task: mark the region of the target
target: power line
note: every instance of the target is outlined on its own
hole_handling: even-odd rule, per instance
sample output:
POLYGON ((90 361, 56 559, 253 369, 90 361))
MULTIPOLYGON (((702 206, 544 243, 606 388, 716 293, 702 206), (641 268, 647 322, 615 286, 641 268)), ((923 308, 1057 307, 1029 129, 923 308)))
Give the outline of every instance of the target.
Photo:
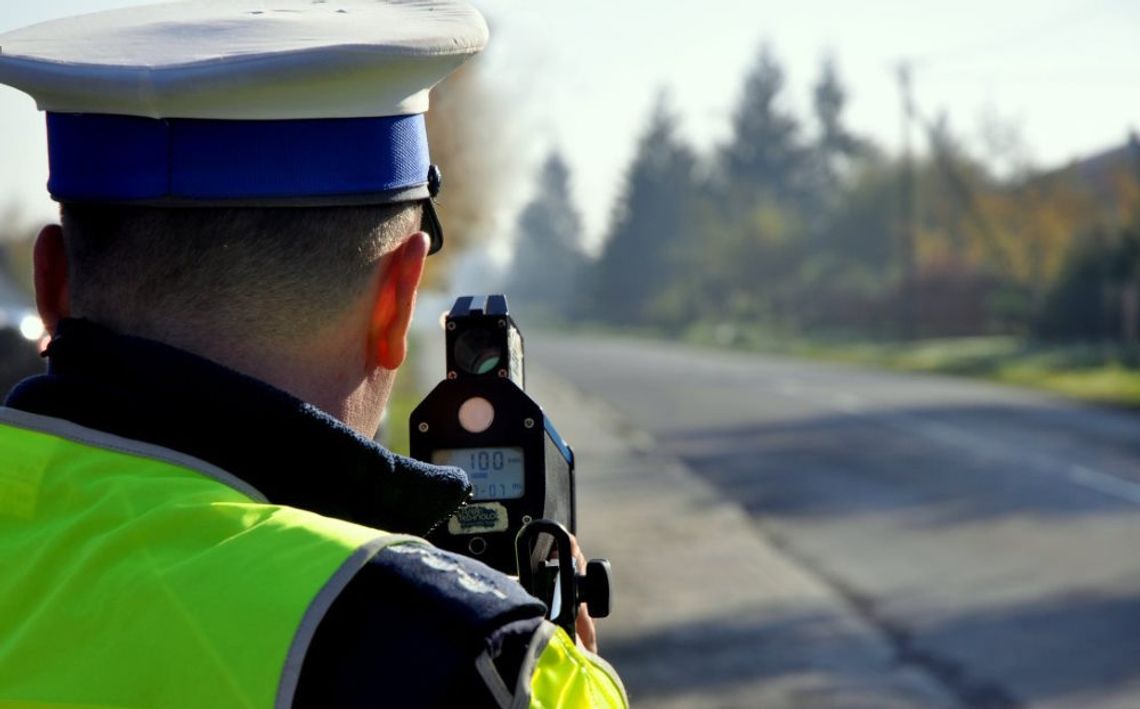
POLYGON ((1051 18, 1030 27, 1022 27, 1006 36, 980 41, 968 42, 952 48, 912 56, 909 61, 913 67, 926 67, 933 63, 942 63, 967 55, 972 56, 1017 48, 1023 45, 1048 39, 1059 31, 1069 31, 1100 17, 1107 8, 1108 3, 1103 1, 1097 4, 1080 1, 1067 10, 1058 14, 1051 18))

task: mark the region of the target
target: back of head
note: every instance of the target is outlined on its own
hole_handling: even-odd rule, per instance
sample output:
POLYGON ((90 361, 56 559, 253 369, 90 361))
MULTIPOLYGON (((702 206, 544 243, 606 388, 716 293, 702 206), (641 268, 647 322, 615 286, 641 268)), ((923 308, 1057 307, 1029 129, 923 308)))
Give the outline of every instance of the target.
POLYGON ((67 204, 62 207, 62 222, 67 253, 72 314, 98 321, 119 331, 169 342, 229 342, 284 347, 314 336, 334 322, 355 296, 362 291, 380 259, 420 225, 421 207, 413 203, 363 206, 273 208, 246 207, 180 208, 67 204))

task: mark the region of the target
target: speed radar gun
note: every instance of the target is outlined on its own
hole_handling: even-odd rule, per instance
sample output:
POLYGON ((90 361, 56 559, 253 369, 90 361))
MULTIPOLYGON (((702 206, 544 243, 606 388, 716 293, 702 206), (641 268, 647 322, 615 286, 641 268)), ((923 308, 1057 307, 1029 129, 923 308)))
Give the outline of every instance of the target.
POLYGON ((576 508, 573 453, 538 404, 525 393, 523 337, 509 314, 505 295, 459 297, 445 320, 446 376, 411 414, 410 453, 419 460, 464 468, 474 488, 470 501, 427 536, 438 547, 472 556, 518 579, 528 592, 547 602, 551 619, 573 636, 579 604, 585 602, 592 617, 606 617, 610 610, 611 565, 605 560, 590 560, 585 570, 578 568, 572 552, 570 534, 575 532, 576 508))

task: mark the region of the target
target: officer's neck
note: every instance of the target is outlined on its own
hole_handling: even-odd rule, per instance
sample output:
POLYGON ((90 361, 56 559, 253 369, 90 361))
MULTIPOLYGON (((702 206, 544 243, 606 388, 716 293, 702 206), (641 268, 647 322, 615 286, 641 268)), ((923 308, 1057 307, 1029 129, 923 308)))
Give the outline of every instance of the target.
POLYGON ((192 353, 281 390, 324 411, 367 438, 372 438, 378 428, 395 373, 369 363, 367 355, 367 338, 357 334, 364 328, 354 326, 350 317, 344 317, 313 334, 290 342, 262 342, 186 327, 163 327, 160 332, 138 332, 140 328, 112 327, 122 334, 142 337, 192 353))
POLYGON ((304 347, 221 343, 209 338, 164 338, 165 343, 205 358, 282 390, 322 410, 368 438, 375 434, 394 379, 394 372, 368 364, 364 344, 350 336, 330 330, 313 338, 304 347))

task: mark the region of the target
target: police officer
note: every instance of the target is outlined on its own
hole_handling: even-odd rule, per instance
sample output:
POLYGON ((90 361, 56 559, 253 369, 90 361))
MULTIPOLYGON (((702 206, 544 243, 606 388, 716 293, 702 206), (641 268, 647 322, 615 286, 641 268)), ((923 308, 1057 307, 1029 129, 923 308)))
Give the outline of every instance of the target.
MULTIPOLYGON (((432 199, 440 181, 429 161, 423 119, 429 89, 486 42, 486 26, 476 11, 452 2, 382 3, 375 0, 195 0, 55 21, 0 35, 0 80, 30 93, 47 115, 52 196, 61 203, 62 224, 43 228, 35 248, 36 305, 52 334, 49 372, 16 387, 0 414, 0 704, 157 707, 420 706, 624 706, 620 680, 600 658, 543 619, 544 607, 511 580, 474 561, 437 550, 418 538, 450 515, 471 490, 463 471, 404 459, 371 442, 396 370, 405 358, 407 329, 426 256, 443 242, 432 199)), ((581 634, 592 647, 592 625, 585 619, 581 634)))

